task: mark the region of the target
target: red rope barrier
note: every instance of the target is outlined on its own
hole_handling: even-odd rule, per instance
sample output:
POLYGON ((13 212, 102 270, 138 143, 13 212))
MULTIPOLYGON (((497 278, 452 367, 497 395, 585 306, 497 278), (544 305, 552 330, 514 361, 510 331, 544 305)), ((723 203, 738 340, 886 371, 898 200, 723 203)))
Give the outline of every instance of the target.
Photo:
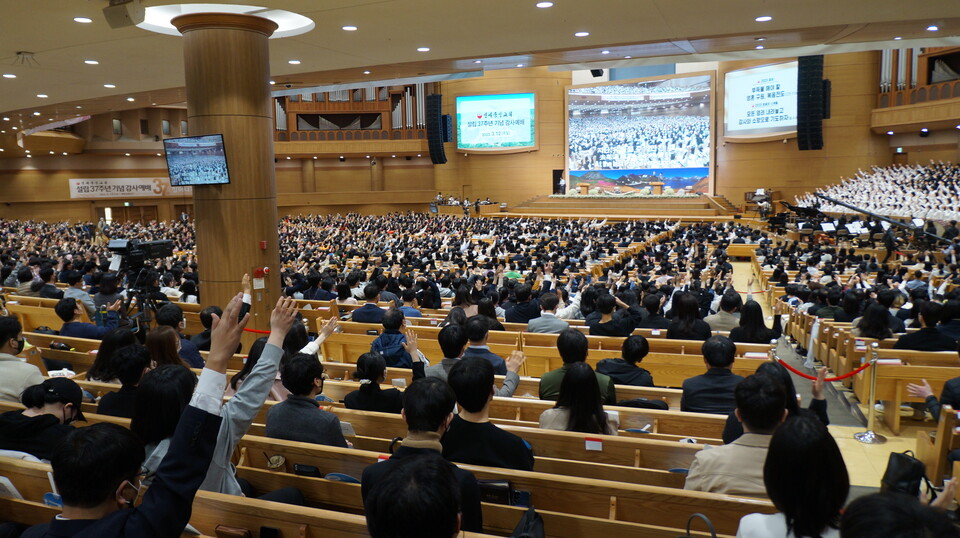
POLYGON ((250 328, 244 328, 244 331, 249 332, 260 334, 270 334, 270 331, 252 329, 250 328))
POLYGON ((767 290, 760 290, 756 291, 752 291, 748 292, 741 291, 737 291, 737 293, 744 294, 758 294, 767 293, 767 290))
MULTIPOLYGON (((864 365, 853 371, 843 375, 831 378, 825 378, 824 381, 829 382, 842 380, 851 377, 868 368, 872 364, 867 361, 864 365)), ((804 378, 811 380, 816 380, 816 377, 797 370, 785 361, 777 357, 776 360, 788 370, 804 378)))

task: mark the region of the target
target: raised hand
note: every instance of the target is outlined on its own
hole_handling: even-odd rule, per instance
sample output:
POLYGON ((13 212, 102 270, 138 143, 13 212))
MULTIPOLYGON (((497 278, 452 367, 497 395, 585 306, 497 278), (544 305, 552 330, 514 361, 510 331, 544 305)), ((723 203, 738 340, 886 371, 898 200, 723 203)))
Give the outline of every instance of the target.
POLYGON ((239 319, 239 314, 242 302, 242 294, 237 294, 229 302, 223 312, 222 317, 212 314, 213 320, 211 334, 211 345, 206 364, 206 368, 220 372, 226 372, 227 362, 237 348, 244 329, 250 317, 249 313, 245 315, 243 319, 239 319))
POLYGON ((271 330, 268 343, 281 347, 288 332, 296 321, 296 316, 298 312, 297 304, 295 299, 281 297, 278 301, 274 309, 271 314, 270 326, 271 330))

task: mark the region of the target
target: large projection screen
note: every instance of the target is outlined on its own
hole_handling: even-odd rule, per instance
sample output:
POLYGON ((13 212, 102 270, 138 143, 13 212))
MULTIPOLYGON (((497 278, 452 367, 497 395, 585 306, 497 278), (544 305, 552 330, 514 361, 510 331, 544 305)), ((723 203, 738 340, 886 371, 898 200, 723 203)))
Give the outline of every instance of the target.
POLYGON ((663 183, 663 188, 679 192, 713 193, 713 73, 693 73, 681 75, 568 87, 566 94, 567 116, 567 162, 568 192, 581 183, 589 183, 591 191, 612 194, 644 193, 654 183, 663 183))
POLYGON ((793 61, 726 72, 724 79, 724 138, 733 141, 740 139, 746 141, 759 138, 766 139, 795 134, 797 129, 797 87, 798 61, 793 61))

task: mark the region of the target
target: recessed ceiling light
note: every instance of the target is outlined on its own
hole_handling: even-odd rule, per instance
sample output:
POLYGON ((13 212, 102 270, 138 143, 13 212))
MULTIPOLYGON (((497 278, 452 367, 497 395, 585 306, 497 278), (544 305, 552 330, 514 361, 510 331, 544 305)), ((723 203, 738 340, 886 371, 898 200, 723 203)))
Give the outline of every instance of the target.
POLYGON ((959 124, 955 127, 958 129, 960 129, 960 124, 959 124))
POLYGON ((269 83, 270 85, 274 85, 277 83, 273 80, 270 80, 269 83))
POLYGON ((286 157, 287 160, 291 160, 291 157, 289 156, 286 157))
POLYGON ((427 47, 418 47, 417 50, 419 52, 429 52, 431 48, 427 47))
POLYGON ((756 23, 757 22, 768 22, 772 20, 772 16, 759 16, 755 18, 756 23))
POLYGON ((135 99, 134 97, 128 97, 125 99, 129 102, 131 102, 135 101, 135 99))
POLYGON ((62 152, 62 155, 65 156, 69 153, 66 152, 62 152))
POLYGON ((48 95, 46 94, 41 93, 36 95, 39 98, 48 98, 48 95))
POLYGON ((28 158, 32 158, 32 155, 28 154, 25 156, 28 158))
POLYGON ((36 116, 40 116, 42 114, 38 111, 36 111, 32 113, 34 114, 32 115, 36 116))
POLYGON ((894 135, 894 131, 887 131, 886 135, 894 135))
POLYGON ((633 57, 629 55, 626 56, 624 56, 624 59, 630 59, 633 57))
POLYGON ((81 105, 77 105, 76 108, 77 109, 82 109, 82 106, 81 105))
POLYGON ((481 64, 482 62, 482 60, 475 60, 474 63, 477 64, 481 64))
POLYGON ((314 160, 318 159, 318 156, 314 156, 313 158, 314 160))
POLYGON ((29 154, 30 152, 31 154, 31 150, 25 150, 25 153, 29 154))
POLYGON ((610 51, 608 50, 604 50, 600 52, 602 53, 601 54, 607 55, 605 54, 610 54, 610 51))
POLYGON ((96 60, 88 59, 83 61, 85 62, 84 63, 88 65, 97 65, 100 63, 96 60))
POLYGON ((926 28, 927 31, 935 32, 939 30, 939 27, 936 25, 931 25, 926 28))
POLYGON ((924 133, 926 133, 930 130, 927 128, 922 128, 920 131, 924 133))
POLYGON ((342 30, 347 31, 355 31, 359 28, 357 26, 349 25, 344 25, 346 26, 342 26, 342 30))
POLYGON ((55 155, 55 152, 51 150, 50 152, 49 150, 49 154, 53 155, 54 153, 55 155))
POLYGON ((365 70, 363 73, 364 75, 368 75, 372 73, 368 70, 365 70))
POLYGON ((74 17, 74 21, 78 23, 89 24, 87 23, 92 23, 92 19, 91 18, 83 17, 74 17))
POLYGON ((542 1, 536 3, 536 7, 541 8, 547 8, 551 7, 555 4, 554 3, 550 1, 542 1))
POLYGON ((15 74, 7 73, 6 73, 2 75, 4 77, 2 78, 12 79, 17 78, 15 74))
POLYGON ((370 157, 370 155, 366 155, 365 159, 366 158, 369 159, 370 157))
MULTIPOLYGON (((417 154, 417 157, 421 157, 422 156, 421 154, 417 154)), ((960 129, 960 125, 958 125, 958 129, 960 129)))
POLYGON ((293 60, 288 60, 288 63, 292 65, 300 65, 301 63, 301 61, 296 59, 291 59, 293 60))
POLYGON ((3 119, 2 117, 3 121, 10 121, 10 118, 8 117, 3 117, 3 119))
POLYGON ((762 42, 766 40, 766 38, 764 37, 757 37, 756 36, 755 41, 760 42, 762 42))
POLYGON ((48 118, 48 121, 54 121, 54 118, 48 118))
POLYGON ((12 127, 13 130, 17 130, 19 128, 15 126, 12 127))
POLYGON ((111 89, 116 88, 116 85, 108 83, 103 85, 105 89, 106 88, 111 89))
POLYGON ((585 31, 579 31, 579 32, 574 33, 575 37, 586 37, 590 35, 590 33, 585 31))
POLYGON ((162 154, 160 153, 156 153, 156 156, 162 156, 162 154))
POLYGON ((525 65, 521 63, 519 64, 517 64, 516 67, 521 68, 525 65))
POLYGON ((896 36, 892 39, 895 40, 902 40, 902 37, 900 36, 896 36))
POLYGON ((763 45, 758 45, 755 47, 757 50, 761 50, 765 48, 763 45))
POLYGON ((132 155, 129 153, 125 153, 125 157, 126 156, 128 157, 132 155))
POLYGON ((391 158, 395 158, 397 156, 394 154, 390 156, 393 157, 391 158))
POLYGON ((6 131, 4 130, 0 130, 0 134, 6 134, 6 131))

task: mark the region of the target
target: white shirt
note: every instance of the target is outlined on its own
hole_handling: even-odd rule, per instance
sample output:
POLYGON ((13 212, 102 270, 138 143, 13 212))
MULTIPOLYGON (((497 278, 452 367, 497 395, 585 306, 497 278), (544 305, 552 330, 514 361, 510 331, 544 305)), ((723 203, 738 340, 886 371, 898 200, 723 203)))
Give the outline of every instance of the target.
MULTIPOLYGON (((741 518, 738 530, 736 534, 737 538, 799 538, 792 532, 788 532, 785 519, 782 513, 768 514, 752 513, 741 518)), ((829 527, 820 533, 822 538, 840 538, 840 534, 838 529, 829 527)))

